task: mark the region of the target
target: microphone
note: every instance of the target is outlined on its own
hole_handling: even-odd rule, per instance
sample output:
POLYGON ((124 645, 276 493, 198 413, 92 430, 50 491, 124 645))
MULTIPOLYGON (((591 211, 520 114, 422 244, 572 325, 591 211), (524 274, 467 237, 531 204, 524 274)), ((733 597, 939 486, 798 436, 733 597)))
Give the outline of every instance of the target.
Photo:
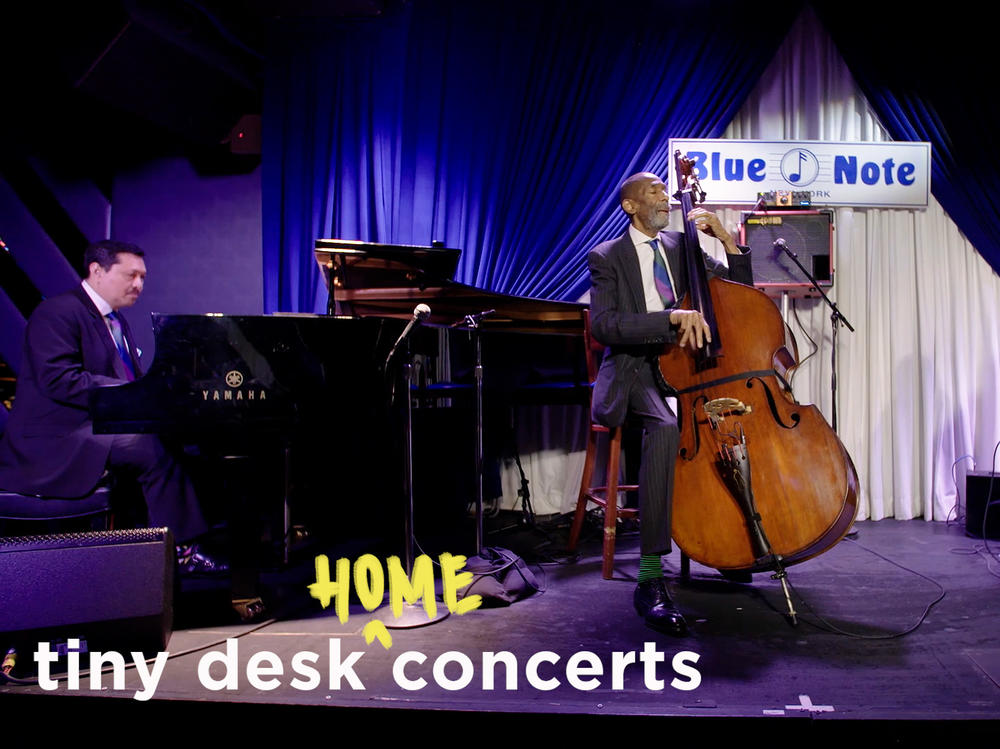
POLYGON ((783 238, 779 238, 774 241, 773 245, 772 245, 774 249, 779 250, 785 252, 793 257, 797 257, 797 254, 787 248, 786 242, 783 238))
POLYGON ((416 305, 413 311, 413 316, 399 337, 394 344, 386 359, 386 366, 394 355, 400 343, 404 341, 415 327, 430 316, 431 310, 427 304, 421 303, 416 305))

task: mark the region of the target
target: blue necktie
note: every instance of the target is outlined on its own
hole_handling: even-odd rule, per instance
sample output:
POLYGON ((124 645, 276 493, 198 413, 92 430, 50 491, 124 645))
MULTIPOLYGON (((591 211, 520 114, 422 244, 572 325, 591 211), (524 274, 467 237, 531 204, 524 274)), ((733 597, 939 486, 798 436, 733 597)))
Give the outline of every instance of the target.
POLYGON ((658 239, 653 239, 648 242, 652 248, 654 258, 653 273, 655 286, 658 293, 661 298, 666 309, 671 308, 676 302, 676 298, 672 286, 668 270, 664 259, 658 249, 658 239))
POLYGON ((121 323, 118 314, 112 311, 108 316, 111 333, 117 348, 119 356, 125 366, 127 374, 127 379, 132 382, 135 378, 135 370, 125 342, 121 323))

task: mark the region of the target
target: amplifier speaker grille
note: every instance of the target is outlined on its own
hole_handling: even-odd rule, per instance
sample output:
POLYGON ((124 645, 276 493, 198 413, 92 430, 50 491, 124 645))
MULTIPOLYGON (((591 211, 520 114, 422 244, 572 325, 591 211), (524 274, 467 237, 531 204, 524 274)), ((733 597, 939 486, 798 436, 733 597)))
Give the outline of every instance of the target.
POLYGON ((78 637, 86 639, 92 650, 96 645, 120 651, 138 650, 156 651, 165 649, 172 627, 175 554, 172 536, 166 528, 0 538, 0 631, 15 640, 31 639, 37 642, 46 639, 78 637))

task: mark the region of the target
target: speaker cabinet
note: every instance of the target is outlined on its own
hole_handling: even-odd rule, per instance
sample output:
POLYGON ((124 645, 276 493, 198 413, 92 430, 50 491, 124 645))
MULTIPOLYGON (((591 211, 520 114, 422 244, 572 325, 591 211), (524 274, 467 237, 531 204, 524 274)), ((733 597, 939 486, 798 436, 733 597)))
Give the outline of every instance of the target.
POLYGON ((743 212, 741 227, 741 243, 750 246, 753 251, 753 271, 755 286, 769 293, 787 292, 795 296, 818 295, 803 272, 785 252, 773 246, 778 239, 783 239, 787 248, 796 254, 799 261, 817 280, 822 288, 833 286, 833 230, 832 211, 797 210, 792 211, 743 212))
POLYGON ((1000 539, 1000 474, 983 471, 968 471, 966 479, 966 531, 968 535, 978 538, 983 538, 983 529, 984 513, 987 519, 986 526, 986 537, 995 540, 1000 539), (987 507, 991 501, 993 506, 987 507), (992 494, 990 492, 992 482, 992 494))
POLYGON ((76 637, 88 640, 89 649, 136 650, 151 652, 165 650, 172 629, 175 552, 172 536, 167 528, 159 528, 55 535, 0 538, 0 631, 6 640, 35 642, 76 637))

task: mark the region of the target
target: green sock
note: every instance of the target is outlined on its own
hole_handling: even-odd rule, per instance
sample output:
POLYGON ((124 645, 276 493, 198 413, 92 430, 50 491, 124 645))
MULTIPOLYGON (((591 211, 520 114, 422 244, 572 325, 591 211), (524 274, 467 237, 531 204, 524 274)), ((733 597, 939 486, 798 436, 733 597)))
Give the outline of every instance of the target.
POLYGON ((638 577, 638 582, 641 583, 654 579, 663 577, 660 555, 656 554, 647 555, 643 553, 640 558, 638 577))

